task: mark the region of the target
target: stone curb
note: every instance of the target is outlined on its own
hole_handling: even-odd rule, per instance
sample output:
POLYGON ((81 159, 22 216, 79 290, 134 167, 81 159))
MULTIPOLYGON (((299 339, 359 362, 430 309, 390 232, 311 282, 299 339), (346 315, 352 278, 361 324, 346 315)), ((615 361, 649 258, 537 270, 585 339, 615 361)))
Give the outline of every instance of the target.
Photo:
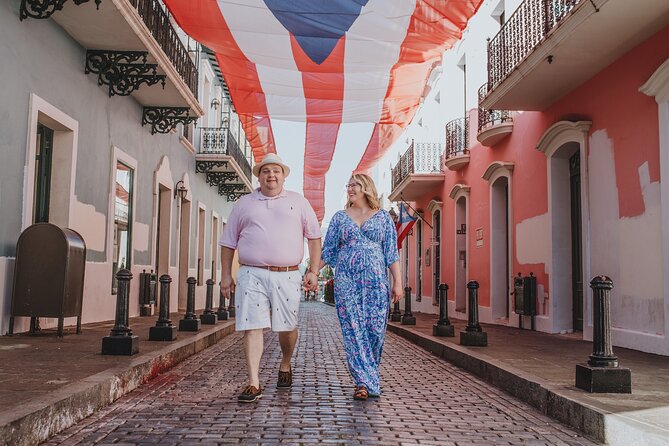
POLYGON ((569 393, 576 391, 564 387, 558 386, 540 378, 504 364, 480 352, 486 347, 463 347, 459 345, 445 342, 440 339, 425 335, 414 329, 388 322, 388 330, 402 337, 441 358, 477 376, 488 383, 531 405, 546 415, 580 431, 597 441, 606 442, 605 418, 609 413, 570 397, 569 393))
POLYGON ((128 393, 191 356, 215 344, 235 330, 235 322, 233 320, 217 324, 206 331, 184 340, 178 340, 160 349, 132 358, 130 362, 109 369, 59 389, 43 397, 26 402, 17 409, 0 412, 0 444, 8 446, 26 446, 35 445, 64 430, 128 393))

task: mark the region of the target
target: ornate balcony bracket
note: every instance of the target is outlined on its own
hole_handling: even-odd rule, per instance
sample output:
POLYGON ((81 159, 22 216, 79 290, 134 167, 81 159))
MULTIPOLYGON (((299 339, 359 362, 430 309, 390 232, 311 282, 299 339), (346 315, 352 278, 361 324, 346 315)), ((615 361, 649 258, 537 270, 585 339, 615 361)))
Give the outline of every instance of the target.
MULTIPOLYGON (((20 7, 20 20, 22 21, 27 18, 42 19, 48 18, 56 12, 61 10, 67 0, 22 0, 20 7)), ((80 5, 88 2, 91 0, 73 0, 76 5, 80 5)), ((102 0, 95 0, 96 7, 98 10, 102 0)))
POLYGON ((185 126, 196 121, 198 117, 189 116, 190 107, 144 107, 143 112, 142 125, 149 124, 151 127, 151 133, 168 133, 176 128, 177 124, 180 123, 185 126))
POLYGON ((228 165, 228 161, 196 161, 196 173, 207 173, 211 171, 216 168, 222 167, 227 169, 228 165))
POLYGON ((223 183, 218 185, 218 192, 221 196, 225 195, 228 201, 232 202, 237 200, 248 193, 244 184, 237 184, 223 183))
POLYGON ((237 174, 234 172, 206 172, 206 183, 212 186, 220 186, 227 183, 230 184, 230 183, 239 179, 237 174))
POLYGON ((98 74, 98 85, 109 85, 109 96, 119 95, 126 96, 138 89, 142 84, 153 85, 161 82, 164 89, 166 76, 157 74, 157 64, 147 64, 148 52, 140 51, 122 51, 88 50, 86 56, 85 74, 91 73, 98 74))

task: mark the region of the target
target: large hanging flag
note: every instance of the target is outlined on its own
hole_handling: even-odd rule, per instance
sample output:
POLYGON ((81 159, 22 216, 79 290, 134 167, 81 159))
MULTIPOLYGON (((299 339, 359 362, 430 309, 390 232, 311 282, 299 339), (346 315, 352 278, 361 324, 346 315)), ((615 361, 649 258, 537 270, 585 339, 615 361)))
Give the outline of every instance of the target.
POLYGON ((401 250, 402 243, 416 222, 418 217, 410 215, 403 202, 399 204, 399 215, 398 220, 396 224, 396 228, 398 244, 398 250, 401 250))
POLYGON ((432 69, 441 62, 442 54, 460 38, 462 31, 483 0, 164 0, 180 27, 192 37, 214 51, 235 107, 257 161, 267 152, 277 152, 271 124, 274 119, 306 122, 304 166, 304 192, 321 220, 323 216, 325 175, 330 166, 341 123, 366 122, 375 124, 371 138, 350 149, 352 156, 360 159, 356 171, 368 171, 382 156, 413 118, 432 69))

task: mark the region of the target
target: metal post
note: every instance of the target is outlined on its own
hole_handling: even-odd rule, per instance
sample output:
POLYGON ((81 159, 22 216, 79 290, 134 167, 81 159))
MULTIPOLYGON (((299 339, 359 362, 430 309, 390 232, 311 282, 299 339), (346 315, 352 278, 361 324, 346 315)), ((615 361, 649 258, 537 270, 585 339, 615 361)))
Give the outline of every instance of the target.
POLYGON ((156 341, 171 341, 176 339, 177 335, 177 328, 169 318, 170 310, 170 285, 172 281, 171 277, 165 273, 159 278, 160 288, 159 317, 154 327, 150 327, 149 334, 149 340, 156 341))
POLYGON ((222 292, 219 291, 219 304, 217 314, 217 319, 220 320, 228 320, 229 316, 229 314, 225 304, 225 297, 222 292))
POLYGON ((472 280, 467 283, 468 295, 468 323, 464 332, 460 332, 460 342, 462 345, 473 346, 487 346, 487 333, 483 332, 478 319, 478 296, 479 282, 472 280))
POLYGON ((593 353, 589 357, 587 364, 576 364, 576 386, 590 392, 621 393, 631 393, 631 373, 630 369, 619 367, 618 359, 613 352, 611 334, 611 291, 613 287, 613 281, 608 276, 596 276, 590 283, 593 293, 593 353))
POLYGON ((598 276, 591 280, 591 287, 593 291, 593 352, 589 359, 588 364, 594 367, 618 367, 618 359, 613 353, 611 334, 610 303, 610 294, 613 287, 613 283, 610 278, 603 276, 598 276))
POLYGON ((390 320, 393 322, 400 322, 402 318, 402 316, 400 308, 400 304, 399 300, 394 304, 390 320))
POLYGON ((482 330, 478 318, 478 294, 479 282, 472 280, 467 283, 468 295, 468 323, 466 327, 466 332, 481 332, 482 330))
POLYGON ((117 355, 132 355, 138 353, 139 349, 139 345, 138 336, 134 336, 127 323, 128 319, 128 313, 130 282, 133 276, 129 270, 122 269, 116 273, 118 284, 115 323, 111 331, 109 336, 104 337, 102 341, 102 354, 117 355))
POLYGON ((216 324, 217 320, 216 313, 212 310, 213 302, 213 290, 214 282, 211 278, 206 280, 206 291, 205 308, 200 318, 202 324, 212 325, 216 324))
POLYGON ((416 318, 413 316, 411 306, 411 288, 406 286, 404 290, 405 292, 405 310, 404 314, 401 319, 401 325, 416 325, 416 318))
POLYGON ((448 284, 442 283, 438 285, 440 312, 440 317, 437 323, 433 327, 433 336, 454 337, 454 326, 450 322, 448 315, 448 303, 447 298, 448 284))
POLYGON ((228 312, 230 318, 234 318, 236 314, 235 313, 235 293, 236 292, 232 291, 230 292, 229 301, 228 312))
POLYGON ((199 331, 201 323, 194 311, 195 309, 195 293, 196 279, 193 277, 188 277, 186 281, 187 283, 187 306, 184 318, 179 321, 179 331, 199 331))

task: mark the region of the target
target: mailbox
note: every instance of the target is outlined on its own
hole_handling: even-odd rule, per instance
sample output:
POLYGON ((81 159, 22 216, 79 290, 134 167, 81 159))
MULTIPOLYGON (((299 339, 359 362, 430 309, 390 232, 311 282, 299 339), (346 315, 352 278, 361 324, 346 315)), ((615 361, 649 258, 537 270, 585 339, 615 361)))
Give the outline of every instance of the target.
POLYGON ((537 285, 536 278, 531 272, 529 276, 524 277, 519 273, 517 277, 514 278, 514 310, 517 314, 527 316, 536 316, 536 301, 537 285))
POLYGON ((77 333, 81 332, 81 317, 86 255, 86 245, 80 234, 70 228, 61 228, 51 223, 37 223, 25 229, 17 241, 12 300, 10 318, 9 333, 12 334, 15 316, 30 317, 47 317, 58 318, 58 337, 63 335, 63 318, 77 316, 77 333))

